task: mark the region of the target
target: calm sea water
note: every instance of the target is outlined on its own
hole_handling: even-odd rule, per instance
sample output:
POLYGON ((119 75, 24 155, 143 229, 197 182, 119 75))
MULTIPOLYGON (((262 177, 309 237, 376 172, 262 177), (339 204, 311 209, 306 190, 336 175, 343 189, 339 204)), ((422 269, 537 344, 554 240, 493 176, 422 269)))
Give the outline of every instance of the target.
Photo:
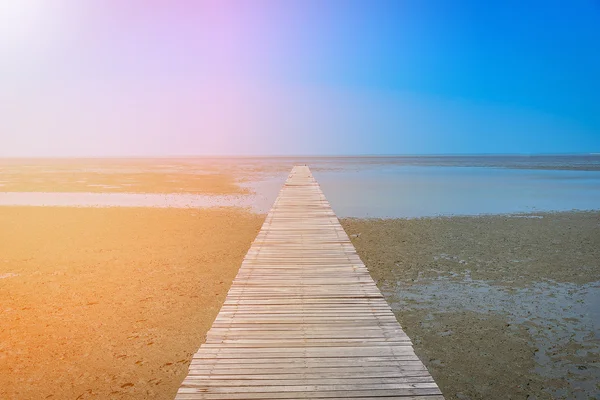
POLYGON ((233 160, 242 160, 249 165, 254 162, 265 163, 309 164, 313 170, 324 170, 341 169, 346 170, 372 168, 378 168, 388 166, 427 166, 450 167, 479 167, 509 169, 535 169, 600 171, 600 153, 596 154, 574 155, 440 155, 414 156, 364 156, 356 157, 352 156, 320 157, 281 157, 229 159, 233 160))
POLYGON ((526 213, 540 211, 555 211, 600 209, 600 171, 514 168, 461 166, 435 166, 382 164, 376 166, 344 168, 332 170, 316 170, 314 174, 335 211, 341 217, 417 217, 443 215, 470 215, 481 214, 526 213))
MULTIPOLYGON (((239 170, 285 171, 281 172, 266 172, 252 181, 242 183, 257 193, 249 196, 222 196, 104 193, 2 193, 0 188, 0 205, 148 206, 155 207, 190 207, 245 206, 262 213, 269 210, 287 176, 287 172, 293 165, 308 164, 335 211, 339 217, 410 218, 427 216, 526 213, 543 211, 594 210, 600 209, 600 155, 562 155, 558 156, 393 156, 371 157, 281 157, 259 158, 214 158, 215 163, 235 164, 239 170)), ((185 158, 186 162, 194 162, 192 158, 185 158)))
MULTIPOLYGON (((374 157, 325 157, 278 159, 270 159, 263 162, 280 162, 309 165, 335 211, 339 217, 408 218, 444 215, 463 215, 525 213, 544 211, 588 210, 600 209, 600 155, 560 155, 556 156, 396 156, 374 157)), ((259 183, 265 188, 269 187, 269 180, 259 183)), ((281 184, 277 177, 273 177, 273 185, 281 184)))
MULTIPOLYGON (((600 209, 600 155, 560 155, 556 156, 415 156, 272 158, 255 161, 260 163, 302 164, 308 164, 325 194, 339 217, 406 218, 445 215, 463 215, 525 213, 544 211, 593 210, 600 209)), ((249 184, 269 202, 285 178, 279 175, 249 184)))

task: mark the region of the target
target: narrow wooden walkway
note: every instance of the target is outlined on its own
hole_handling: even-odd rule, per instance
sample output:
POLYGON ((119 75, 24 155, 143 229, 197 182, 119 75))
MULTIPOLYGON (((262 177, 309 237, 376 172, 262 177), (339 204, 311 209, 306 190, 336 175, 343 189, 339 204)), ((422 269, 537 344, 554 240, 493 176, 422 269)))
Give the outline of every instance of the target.
POLYGON ((413 351, 412 345, 376 286, 307 167, 298 165, 293 170, 245 258, 223 306, 207 335, 206 341, 195 355, 189 369, 189 374, 180 387, 176 399, 419 399, 424 400, 443 399, 435 382, 413 351))

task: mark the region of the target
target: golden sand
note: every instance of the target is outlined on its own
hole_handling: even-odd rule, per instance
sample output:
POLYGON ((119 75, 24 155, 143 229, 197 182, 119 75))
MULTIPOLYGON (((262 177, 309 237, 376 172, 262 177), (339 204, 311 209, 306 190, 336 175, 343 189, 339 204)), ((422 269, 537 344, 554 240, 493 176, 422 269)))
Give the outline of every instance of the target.
POLYGON ((287 173, 292 166, 287 163, 267 163, 259 159, 197 158, 154 159, 150 158, 110 159, 0 159, 0 191, 9 192, 83 192, 104 193, 108 192, 145 193, 184 193, 225 195, 230 194, 249 194, 251 190, 238 184, 242 182, 252 181, 259 175, 266 173, 287 173))
POLYGON ((228 289, 251 242, 259 230, 264 217, 232 209, 200 210, 124 208, 87 208, 0 207, 0 399, 82 399, 89 398, 172 399, 185 375, 193 353, 197 350, 225 298, 228 289))
POLYGON ((238 185, 231 174, 215 172, 166 171, 158 171, 98 170, 91 170, 77 166, 49 171, 44 168, 24 167, 5 169, 0 172, 1 190, 7 192, 75 192, 112 193, 116 192, 139 193, 187 193, 210 194, 240 194, 249 193, 249 190, 238 185))

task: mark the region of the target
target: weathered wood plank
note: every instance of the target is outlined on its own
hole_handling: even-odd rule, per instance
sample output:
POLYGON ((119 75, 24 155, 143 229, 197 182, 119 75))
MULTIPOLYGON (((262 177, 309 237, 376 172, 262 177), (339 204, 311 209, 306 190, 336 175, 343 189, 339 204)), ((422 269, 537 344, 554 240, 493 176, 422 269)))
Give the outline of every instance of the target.
POLYGON ((405 399, 431 400, 444 398, 426 368, 414 353, 411 341, 401 328, 390 308, 376 286, 308 168, 302 165, 293 169, 246 256, 221 309, 206 337, 206 341, 194 356, 187 375, 177 395, 176 399, 405 399))

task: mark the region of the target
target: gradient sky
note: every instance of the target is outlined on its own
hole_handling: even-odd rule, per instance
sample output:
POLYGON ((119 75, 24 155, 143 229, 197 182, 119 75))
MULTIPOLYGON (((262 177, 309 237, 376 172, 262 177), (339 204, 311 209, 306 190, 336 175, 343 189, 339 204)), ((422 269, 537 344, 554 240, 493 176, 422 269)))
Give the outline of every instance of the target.
POLYGON ((412 1, 315 1, 73 0, 1 0, 0 5, 0 156, 46 156, 343 154, 535 153, 600 152, 600 4, 597 0, 545 1, 416 0, 412 1))

